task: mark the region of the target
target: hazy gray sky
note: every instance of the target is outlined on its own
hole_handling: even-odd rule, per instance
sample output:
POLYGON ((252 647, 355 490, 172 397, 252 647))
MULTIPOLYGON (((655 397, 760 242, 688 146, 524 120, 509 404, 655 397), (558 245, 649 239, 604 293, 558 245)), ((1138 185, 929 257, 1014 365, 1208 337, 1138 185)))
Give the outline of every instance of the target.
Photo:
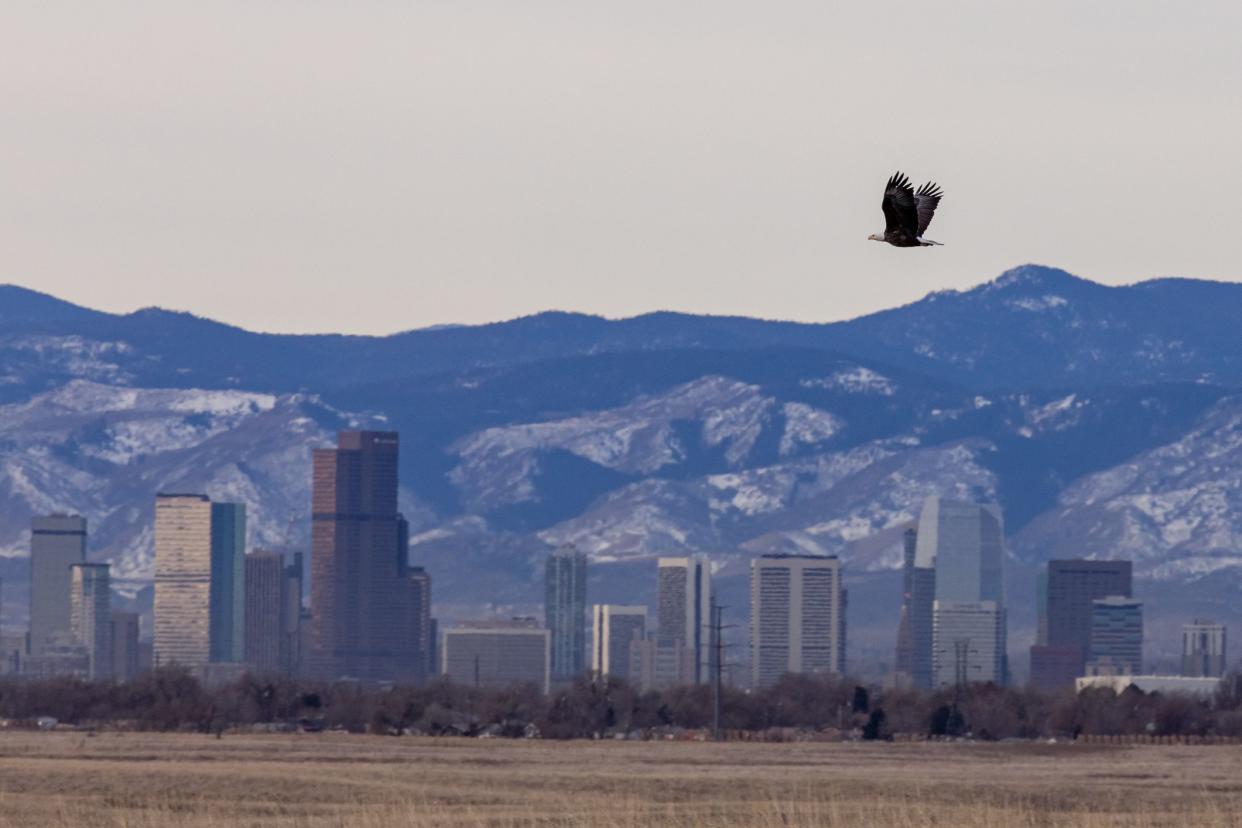
POLYGON ((491 321, 555 307, 621 316, 660 308, 829 321, 915 299, 932 289, 968 286, 1031 260, 1117 284, 1165 274, 1240 280, 1239 188, 1242 183, 1242 2, 1060 2, 609 2, 155 2, 49 3, 5 3, 0 36, 0 278, 115 312, 158 303, 262 330, 385 332, 437 323, 491 321), (904 251, 864 240, 884 227, 879 205, 884 180, 899 166, 918 183, 934 177, 947 193, 928 235, 947 246, 904 251))

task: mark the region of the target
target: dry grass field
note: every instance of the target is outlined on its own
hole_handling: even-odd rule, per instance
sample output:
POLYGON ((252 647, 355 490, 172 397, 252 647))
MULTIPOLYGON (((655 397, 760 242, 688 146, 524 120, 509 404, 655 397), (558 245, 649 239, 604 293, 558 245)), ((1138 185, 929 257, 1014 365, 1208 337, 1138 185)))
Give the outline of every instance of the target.
POLYGON ((741 744, 598 742, 559 743, 369 737, 341 735, 226 735, 222 740, 198 735, 30 733, 0 732, 0 826, 140 826, 147 828, 262 826, 370 828, 393 826, 743 826, 1089 826, 1242 825, 1242 748, 1001 744, 741 744))

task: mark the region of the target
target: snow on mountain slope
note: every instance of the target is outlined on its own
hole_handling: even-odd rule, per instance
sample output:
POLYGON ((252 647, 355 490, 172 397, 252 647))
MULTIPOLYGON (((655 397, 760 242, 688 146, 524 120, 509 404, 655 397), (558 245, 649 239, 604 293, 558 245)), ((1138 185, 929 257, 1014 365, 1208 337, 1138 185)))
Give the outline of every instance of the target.
MULTIPOLYGON (((539 453, 559 448, 603 467, 625 473, 647 475, 684 460, 690 450, 675 425, 680 422, 696 423, 697 439, 707 446, 721 449, 731 465, 742 465, 771 416, 776 403, 756 386, 721 376, 706 376, 658 395, 641 398, 623 407, 546 422, 495 427, 464 438, 449 448, 461 458, 449 478, 472 508, 489 508, 528 500, 535 496, 531 478, 537 467, 539 453)), ((809 410, 800 414, 801 434, 790 439, 804 442, 828 428, 829 420, 814 418, 809 410)))
POLYGON ((1190 577, 1242 564, 1242 398, 1230 396, 1213 407, 1192 430, 1179 439, 1137 455, 1121 465, 1082 478, 1062 491, 1056 508, 1037 518, 1019 533, 1013 547, 1030 560, 1077 556, 1133 559, 1138 573, 1160 579, 1190 577))
POLYGON ((134 376, 121 364, 134 356, 133 348, 124 342, 97 341, 78 335, 28 335, 0 335, 0 386, 23 385, 29 383, 40 384, 50 375, 61 377, 74 377, 117 384, 128 384, 134 376))
POLYGON ((835 436, 845 426, 842 419, 830 413, 800 402, 787 402, 782 407, 786 425, 780 441, 780 455, 785 456, 795 453, 802 445, 817 445, 835 436))
POLYGON ((332 427, 351 424, 354 419, 303 395, 278 396, 246 392, 124 388, 77 380, 21 403, 0 407, 0 556, 28 555, 30 516, 55 512, 79 513, 89 518, 90 558, 114 563, 113 576, 122 586, 142 583, 151 575, 153 498, 160 491, 202 491, 216 499, 247 503, 249 547, 305 545, 310 479, 310 447, 333 444, 332 427), (287 534, 290 517, 294 517, 292 537, 287 534))
POLYGON ((894 568, 900 558, 878 552, 863 559, 852 555, 853 543, 914 519, 924 498, 929 494, 990 499, 996 496, 996 479, 978 460, 992 449, 985 441, 969 441, 931 448, 916 447, 903 440, 888 440, 841 452, 826 453, 772 466, 682 481, 648 480, 628 485, 597 500, 582 514, 539 533, 550 544, 573 542, 600 561, 615 561, 708 550, 724 556, 766 551, 791 551, 842 555, 851 565, 864 569, 894 568))

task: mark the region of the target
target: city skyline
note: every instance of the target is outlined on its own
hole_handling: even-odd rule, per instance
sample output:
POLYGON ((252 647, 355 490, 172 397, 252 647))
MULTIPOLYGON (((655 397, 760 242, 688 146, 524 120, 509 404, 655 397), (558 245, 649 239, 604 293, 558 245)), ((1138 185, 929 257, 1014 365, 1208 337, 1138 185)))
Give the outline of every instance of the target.
POLYGON ((13 4, 0 28, 0 183, 0 722, 6 826, 295 824, 304 828, 494 824, 719 826, 1225 826, 1241 811, 1242 657, 1227 643, 1242 623, 1242 268, 1233 240, 1242 158, 1242 4, 1051 0, 1035 3, 630 2, 89 3, 13 4))
MULTIPOLYGON (((315 619, 316 597, 341 587, 323 581, 303 606, 301 555, 246 548, 246 504, 214 502, 204 494, 161 494, 155 498, 156 563, 154 663, 201 668, 208 681, 238 673, 244 667, 262 674, 323 675, 323 653, 302 643, 303 619, 315 619)), ((1004 528, 998 505, 931 495, 913 525, 900 534, 904 570, 891 681, 923 688, 970 681, 1010 682, 1012 677, 1007 656, 1008 612, 1004 589, 1004 528)), ((519 626, 548 632, 548 676, 561 685, 586 675, 625 677, 647 690, 706 681, 713 644, 706 617, 715 595, 711 555, 654 559, 655 625, 648 630, 646 605, 595 605, 587 639, 586 588, 589 556, 568 543, 550 549, 544 560, 544 625, 525 620, 519 626)), ((315 449, 316 523, 366 523, 367 533, 348 526, 330 538, 359 536, 349 552, 358 567, 371 556, 395 603, 377 602, 356 587, 339 594, 360 607, 374 603, 397 613, 388 634, 398 648, 363 671, 349 665, 329 668, 336 677, 424 682, 448 656, 432 612, 430 572, 423 566, 410 566, 408 525, 396 509, 398 433, 341 431, 335 449, 315 449)), ((1143 666, 1142 602, 1132 600, 1132 563, 1126 560, 1053 560, 1034 582, 1038 621, 1028 680, 1034 686, 1056 690, 1084 676, 1138 675, 1143 666)), ((847 596, 837 556, 769 554, 750 557, 750 685, 768 686, 787 673, 846 673, 847 596)), ((68 565, 68 626, 47 655, 30 650, 33 675, 51 675, 61 668, 100 678, 111 675, 113 660, 132 676, 135 628, 131 614, 113 612, 107 562, 86 562, 86 522, 78 516, 60 514, 32 519, 32 568, 59 554, 68 565)), ((1220 675, 1226 670, 1225 626, 1199 619, 1184 625, 1181 674, 1191 678, 1220 675)), ((45 580, 31 583, 31 630, 36 628, 41 594, 52 597, 45 580)), ((318 630, 349 635, 349 625, 321 611, 318 630)), ((503 619, 452 624, 443 630, 513 625, 503 619)), ((493 674, 510 671, 491 654, 493 674)))
MULTIPOLYGON (((1064 641, 1081 641, 1085 633, 1089 646, 1075 645, 1076 658, 1090 662, 1091 670, 1106 676, 1118 671, 1137 675, 1142 669, 1141 602, 1130 601, 1130 561, 1051 561, 1035 590, 1049 604, 1046 612, 1041 608, 1037 646, 1032 647, 1030 682, 1041 687, 1035 653, 1042 647, 1051 651, 1042 656, 1052 669, 1077 677, 1084 671, 1067 667, 1071 661, 1057 650, 1070 647, 1064 641)), ((972 675, 969 680, 1008 681, 1008 666, 1005 660, 1005 611, 996 601, 968 602, 936 599, 933 604, 933 684, 942 686, 972 675), (951 638, 967 647, 964 653, 949 653, 955 645, 951 638)), ((695 681, 697 661, 686 648, 660 654, 654 643, 661 638, 656 628, 650 641, 643 633, 648 610, 645 606, 595 606, 591 668, 596 675, 626 676, 647 688, 666 687, 681 681, 695 681), (610 615, 637 619, 638 627, 620 634, 624 640, 619 649, 606 644, 610 615), (684 669, 676 666, 679 651, 690 655, 684 669), (602 632, 606 647, 617 652, 606 655, 599 649, 602 632)), ((286 584, 299 582, 301 567, 296 555, 290 564, 283 554, 252 550, 245 553, 246 637, 245 661, 253 668, 269 673, 288 670, 286 617, 301 618, 300 587, 294 586, 292 594, 286 584), (258 608, 273 610, 267 624, 258 608), (262 645, 252 644, 252 639, 266 638, 262 645), (261 563, 272 572, 260 575, 261 563)), ((789 672, 843 671, 845 641, 844 626, 845 593, 840 586, 839 562, 832 556, 768 555, 752 558, 751 646, 759 652, 769 648, 766 617, 776 618, 762 606, 776 599, 775 609, 806 630, 805 610, 800 610, 793 578, 787 578, 781 591, 773 591, 775 582, 756 576, 761 572, 788 572, 792 564, 828 568, 838 593, 827 605, 830 621, 832 652, 822 666, 797 668, 805 656, 796 656, 795 637, 776 645, 789 661, 789 672)), ((132 648, 125 643, 138 633, 131 613, 114 613, 108 604, 107 563, 80 563, 70 566, 72 607, 71 633, 88 645, 89 675, 101 677, 111 672, 111 667, 94 667, 97 657, 108 665, 113 660, 132 663, 132 648), (86 573, 102 572, 102 579, 91 576, 93 586, 84 588, 86 573), (101 597, 88 606, 78 600, 89 593, 101 597), (84 632, 83 625, 89 617, 99 634, 84 632), (113 635, 125 639, 113 645, 113 635)), ((977 563, 960 547, 979 543, 986 551, 990 532, 1000 532, 1000 517, 987 505, 963 503, 932 497, 925 504, 925 512, 919 521, 924 537, 923 560, 948 571, 963 571, 969 575, 965 588, 981 592, 991 588, 977 576, 988 568, 977 563)), ((673 617, 684 619, 701 603, 692 596, 711 596, 706 557, 683 559, 658 559, 653 573, 663 595, 665 624, 670 630, 673 617)), ((1227 668, 1224 653, 1225 626, 1198 619, 1184 626, 1186 643, 1182 676, 1219 675, 1227 668)), ((212 554, 231 554, 236 550, 222 539, 236 535, 235 515, 244 515, 244 504, 227 504, 231 509, 222 510, 203 495, 160 495, 165 508, 184 507, 208 515, 208 523, 222 513, 228 518, 222 531, 213 526, 206 534, 212 554)), ((409 567, 407 574, 417 586, 424 630, 430 629, 429 576, 422 567, 409 567)), ((555 588, 560 575, 554 564, 560 559, 573 562, 583 557, 574 549, 553 549, 547 558, 549 595, 558 600, 555 588)), ((907 632, 912 582, 907 569, 898 634, 898 673, 902 673, 901 639, 907 632)), ((907 563, 912 565, 918 556, 920 532, 913 527, 901 536, 907 563)), ((762 671, 763 658, 751 661, 754 687, 769 684, 784 671, 762 671)), ((201 524, 189 515, 166 522, 165 531, 186 531, 188 524, 201 524)), ((177 543, 201 549, 204 533, 201 527, 177 543)), ((570 583, 583 579, 585 568, 576 564, 566 571, 570 583)), ((415 626, 410 634, 423 637, 418 649, 430 658, 431 646, 415 626)), ((964 585, 957 583, 947 594, 958 595, 964 585)), ((549 631, 549 657, 554 623, 541 628, 549 631)), ((44 660, 40 669, 46 673, 55 662, 44 660)), ((414 680, 424 682, 428 673, 420 672, 414 680)), ((220 626, 217 620, 208 629, 220 626)))

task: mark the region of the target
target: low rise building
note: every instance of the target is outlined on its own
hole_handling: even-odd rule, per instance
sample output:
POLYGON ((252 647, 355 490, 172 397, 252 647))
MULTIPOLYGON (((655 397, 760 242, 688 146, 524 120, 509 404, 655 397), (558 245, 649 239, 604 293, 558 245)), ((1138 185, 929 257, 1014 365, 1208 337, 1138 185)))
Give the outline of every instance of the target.
POLYGON ((1183 644, 1182 675, 1189 677, 1220 677, 1226 673, 1226 627, 1207 619, 1197 619, 1192 623, 1183 626, 1183 644))
POLYGON ((1118 694, 1131 687, 1146 693, 1182 693, 1199 696, 1212 696, 1220 685, 1222 679, 1213 677, 1193 677, 1146 675, 1119 674, 1115 675, 1095 675, 1076 678, 1075 684, 1077 692, 1095 688, 1111 689, 1118 694))
POLYGON ((450 680, 461 685, 479 687, 506 687, 518 684, 534 684, 545 693, 550 691, 551 677, 550 671, 551 641, 550 632, 532 619, 514 619, 509 621, 493 620, 466 622, 444 631, 442 647, 442 672, 450 680))

